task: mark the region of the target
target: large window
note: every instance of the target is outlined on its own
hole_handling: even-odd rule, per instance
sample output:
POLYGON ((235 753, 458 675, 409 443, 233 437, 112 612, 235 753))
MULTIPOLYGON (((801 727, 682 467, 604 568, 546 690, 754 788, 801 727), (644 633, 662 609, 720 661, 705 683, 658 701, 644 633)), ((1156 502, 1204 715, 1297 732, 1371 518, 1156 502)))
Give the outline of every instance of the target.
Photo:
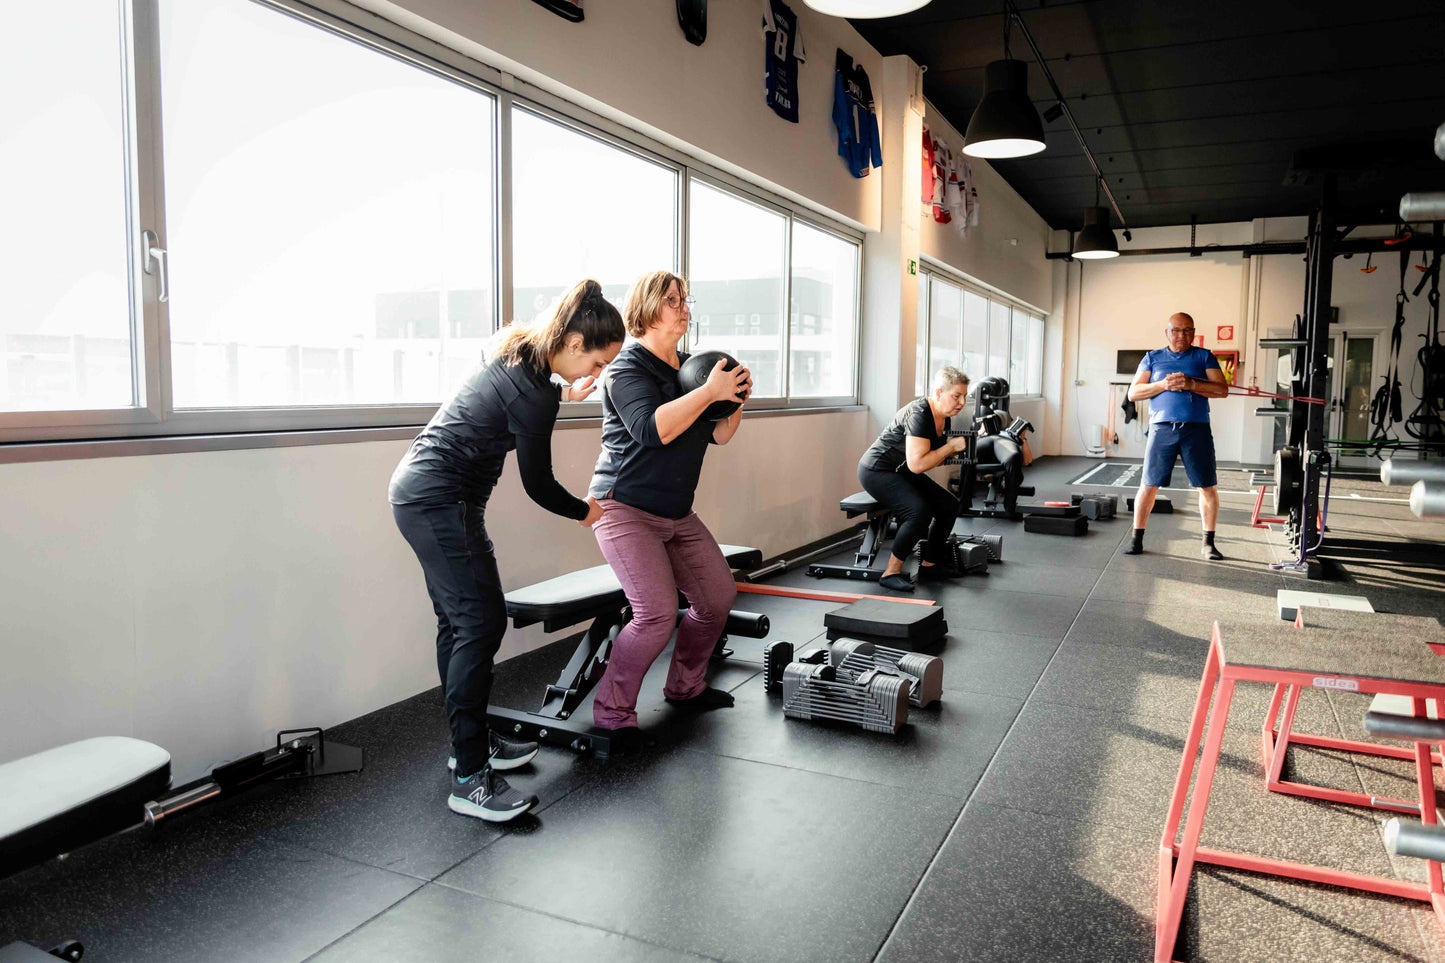
POLYGON ((420 425, 478 362, 499 324, 543 318, 576 281, 595 277, 618 306, 640 274, 666 268, 690 277, 697 302, 688 347, 724 347, 753 368, 760 408, 855 401, 862 237, 572 104, 454 53, 420 54, 416 36, 385 22, 360 28, 301 0, 75 0, 68 4, 20 4, 0 45, 0 187, 8 227, 0 243, 0 278, 9 299, 0 319, 0 441, 420 425))
POLYGON ((726 350, 751 370, 755 399, 834 399, 854 396, 860 249, 857 242, 820 229, 783 211, 693 177, 689 189, 688 275, 694 303, 689 348, 726 350))
POLYGON ((690 345, 698 350, 725 350, 750 369, 756 398, 779 397, 783 394, 784 323, 784 287, 787 221, 784 215, 694 179, 690 191, 689 271, 690 293, 697 300, 692 309, 693 326, 690 345))
POLYGON ((963 289, 935 276, 931 282, 929 299, 931 308, 928 371, 930 385, 936 372, 946 366, 965 367, 962 354, 963 289))
POLYGON ((677 271, 677 170, 526 110, 512 111, 512 175, 513 315, 525 322, 550 314, 561 294, 586 277, 599 280, 606 296, 620 308, 630 285, 642 274, 656 270, 677 271), (585 185, 575 177, 585 171, 585 185))
POLYGON ((920 288, 918 366, 917 390, 924 391, 932 374, 945 365, 959 366, 975 382, 988 375, 1008 378, 1013 398, 1040 396, 1043 383, 1043 320, 1037 313, 997 295, 990 295, 930 270, 924 273, 920 288))
POLYGON ((244 0, 162 0, 160 25, 165 179, 170 273, 171 390, 176 408, 378 404, 438 401, 474 365, 493 326, 492 98, 244 0))
POLYGON ((0 188, 5 229, 0 232, 0 285, 6 304, 0 312, 0 412, 124 408, 141 403, 133 374, 133 314, 127 244, 129 195, 122 176, 127 158, 126 73, 121 51, 120 5, 113 0, 73 0, 62 11, 49 4, 11 4, 6 6, 6 28, 0 38, 0 188))
POLYGON ((794 222, 792 239, 791 282, 791 321, 789 348, 790 377, 789 394, 796 398, 845 396, 853 394, 860 246, 801 222, 794 222))

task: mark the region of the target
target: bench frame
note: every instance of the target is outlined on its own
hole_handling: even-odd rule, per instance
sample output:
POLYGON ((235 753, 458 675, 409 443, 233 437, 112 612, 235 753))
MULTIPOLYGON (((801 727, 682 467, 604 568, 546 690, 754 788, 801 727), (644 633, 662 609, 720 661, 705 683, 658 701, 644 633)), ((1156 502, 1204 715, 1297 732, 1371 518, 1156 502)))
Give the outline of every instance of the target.
MULTIPOLYGON (((631 611, 624 598, 622 602, 608 601, 547 618, 509 612, 515 629, 541 623, 546 631, 553 632, 593 619, 555 683, 546 685, 541 705, 536 711, 529 711, 489 705, 487 715, 489 726, 506 737, 568 748, 580 753, 590 753, 603 760, 610 755, 614 733, 610 730, 577 723, 571 717, 605 673, 615 638, 631 617, 631 611)), ((753 634, 744 624, 730 619, 714 650, 714 660, 731 656, 731 650, 725 648, 729 630, 741 634, 753 634)), ((760 560, 759 554, 754 550, 740 558, 730 559, 746 567, 760 560)), ((764 618, 761 628, 766 635, 768 621, 764 618)))
POLYGON ((865 512, 856 510, 845 509, 850 520, 866 513, 867 517, 863 532, 862 541, 856 553, 853 565, 819 564, 810 564, 806 570, 807 576, 816 577, 842 578, 864 581, 877 581, 883 573, 873 567, 892 522, 893 514, 892 509, 879 503, 876 507, 865 512))

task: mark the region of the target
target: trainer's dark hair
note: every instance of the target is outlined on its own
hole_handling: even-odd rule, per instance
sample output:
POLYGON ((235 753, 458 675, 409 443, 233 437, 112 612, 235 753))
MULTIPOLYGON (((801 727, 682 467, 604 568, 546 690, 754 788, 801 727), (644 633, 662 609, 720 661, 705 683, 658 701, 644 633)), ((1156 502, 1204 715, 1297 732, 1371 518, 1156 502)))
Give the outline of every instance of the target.
POLYGON ((596 280, 586 279, 576 285, 564 295, 549 319, 528 324, 514 323, 507 325, 495 338, 490 356, 511 366, 525 359, 536 368, 546 366, 554 354, 561 350, 570 335, 576 334, 582 337, 581 351, 591 351, 601 349, 624 340, 625 330, 620 313, 603 295, 601 286, 596 280))

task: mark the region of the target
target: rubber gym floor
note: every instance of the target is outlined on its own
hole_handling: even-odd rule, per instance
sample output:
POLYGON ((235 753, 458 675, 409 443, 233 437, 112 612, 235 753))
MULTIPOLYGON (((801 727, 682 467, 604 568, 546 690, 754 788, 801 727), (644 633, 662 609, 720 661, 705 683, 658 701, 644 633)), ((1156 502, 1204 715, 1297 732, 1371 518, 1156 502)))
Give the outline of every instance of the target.
MULTIPOLYGON (((1140 961, 1151 960, 1158 843, 1213 621, 1274 620, 1278 587, 1367 595, 1377 610, 1445 616, 1443 525, 1416 520, 1402 503, 1367 500, 1395 493, 1342 485, 1330 511, 1327 546, 1340 580, 1307 584, 1272 573, 1269 534, 1247 524, 1252 495, 1224 494, 1218 533, 1226 562, 1203 562, 1192 494, 1172 491, 1178 513, 1152 517, 1144 557, 1120 555, 1129 520, 1092 523, 1086 538, 1024 534, 1019 523, 963 520, 959 529, 1003 532, 1005 563, 950 584, 923 583, 947 610, 945 700, 895 738, 786 720, 759 680, 761 642, 734 638, 737 655, 713 679, 736 694, 737 707, 689 720, 669 711, 659 696, 665 656, 643 689, 642 720, 660 739, 651 753, 606 764, 547 749, 512 782, 542 797, 537 817, 504 829, 454 815, 445 808, 447 733, 438 689, 337 726, 331 737, 367 749, 363 774, 270 786, 179 820, 161 832, 130 832, 0 882, 0 941, 83 939, 89 960, 433 960, 1140 961)), ((1196 961, 1445 960, 1445 934, 1422 904, 1201 866, 1191 894, 1177 958, 1196 961)), ((1258 732, 1270 691, 1240 686, 1202 843, 1359 871, 1423 879, 1423 866, 1387 856, 1374 812, 1264 792, 1258 732)), ((1294 747, 1286 777, 1385 795, 1409 795, 1409 764, 1294 747)), ((531 708, 572 648, 564 641, 499 665, 494 701, 531 708)), ((1308 689, 1301 702, 1296 730, 1360 738, 1367 697, 1308 689)), ((821 636, 828 603, 741 596, 737 606, 769 612, 774 636, 802 644, 821 636)), ((1064 496, 1089 460, 1054 457, 1029 469, 1040 499, 1064 496)), ((777 581, 849 590, 860 583, 819 583, 793 571, 777 581)))

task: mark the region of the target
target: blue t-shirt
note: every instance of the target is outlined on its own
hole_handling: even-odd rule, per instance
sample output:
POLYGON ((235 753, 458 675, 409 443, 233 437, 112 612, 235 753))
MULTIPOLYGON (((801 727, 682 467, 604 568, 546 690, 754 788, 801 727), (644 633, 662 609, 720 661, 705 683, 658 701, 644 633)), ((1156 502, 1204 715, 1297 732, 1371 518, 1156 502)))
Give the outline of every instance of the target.
MULTIPOLYGON (((1169 374, 1180 372, 1200 380, 1208 380, 1207 370, 1220 368, 1217 358, 1207 349, 1195 346, 1180 354, 1166 348, 1153 350, 1147 353, 1135 373, 1150 371, 1149 383, 1162 382, 1169 374)), ((1208 398, 1193 392, 1166 391, 1150 399, 1150 422, 1209 422, 1208 398)))

